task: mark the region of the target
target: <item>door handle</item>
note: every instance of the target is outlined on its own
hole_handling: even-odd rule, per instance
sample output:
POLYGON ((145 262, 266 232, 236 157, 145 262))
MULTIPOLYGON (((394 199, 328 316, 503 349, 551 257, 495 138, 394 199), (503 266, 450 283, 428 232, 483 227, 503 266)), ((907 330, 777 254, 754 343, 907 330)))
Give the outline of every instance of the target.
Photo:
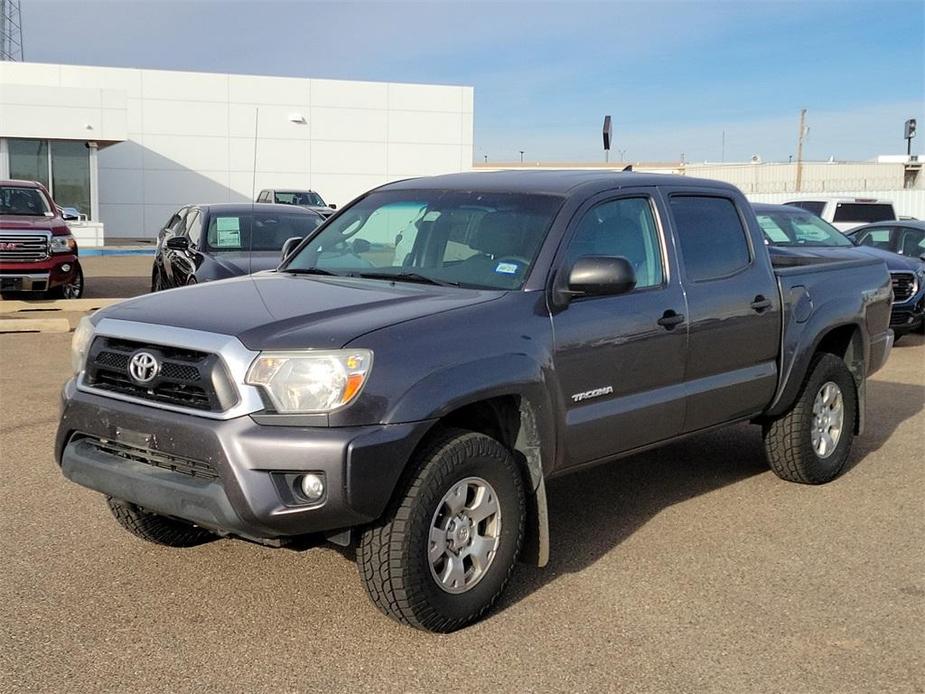
POLYGON ((676 326, 684 322, 686 317, 682 314, 679 314, 672 310, 666 310, 661 318, 657 320, 658 324, 668 330, 672 330, 676 326))
POLYGON ((752 309, 759 313, 760 313, 772 307, 772 303, 770 300, 766 298, 762 295, 757 295, 753 301, 750 305, 752 309))

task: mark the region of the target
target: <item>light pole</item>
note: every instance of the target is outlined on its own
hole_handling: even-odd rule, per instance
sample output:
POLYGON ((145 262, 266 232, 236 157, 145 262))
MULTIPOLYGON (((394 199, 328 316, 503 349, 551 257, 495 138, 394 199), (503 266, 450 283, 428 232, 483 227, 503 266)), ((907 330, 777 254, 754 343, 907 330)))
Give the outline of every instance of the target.
POLYGON ((520 163, 522 164, 524 161, 524 150, 519 150, 520 158, 520 163))

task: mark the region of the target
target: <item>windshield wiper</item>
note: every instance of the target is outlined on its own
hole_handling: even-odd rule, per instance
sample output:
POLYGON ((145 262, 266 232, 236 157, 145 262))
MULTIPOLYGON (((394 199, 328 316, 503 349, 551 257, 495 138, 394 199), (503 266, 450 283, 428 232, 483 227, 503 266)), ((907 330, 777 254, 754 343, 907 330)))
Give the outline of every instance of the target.
POLYGON ((327 276, 343 276, 338 273, 318 267, 311 267, 307 268, 287 268, 280 271, 283 272, 297 274, 322 275, 327 276))
POLYGON ((461 283, 441 280, 421 274, 412 272, 393 273, 381 272, 360 272, 356 273, 351 273, 351 276, 374 279, 383 279, 397 281, 415 282, 425 284, 430 284, 438 286, 448 286, 459 287, 461 283))

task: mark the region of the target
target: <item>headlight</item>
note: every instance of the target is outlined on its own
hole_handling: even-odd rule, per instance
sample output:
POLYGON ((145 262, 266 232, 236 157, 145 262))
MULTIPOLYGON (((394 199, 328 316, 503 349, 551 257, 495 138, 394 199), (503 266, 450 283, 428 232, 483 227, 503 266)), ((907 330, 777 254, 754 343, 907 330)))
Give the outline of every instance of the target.
POLYGON ((248 384, 262 387, 277 411, 281 413, 313 413, 328 412, 349 404, 361 392, 371 368, 373 355, 371 351, 362 349, 347 350, 264 353, 257 357, 249 368, 246 380, 248 384))
POLYGON ((72 235, 62 235, 60 236, 52 236, 50 240, 50 244, 49 248, 52 253, 64 253, 73 252, 76 248, 76 241, 72 235))
POLYGON ((88 351, 94 335, 94 329, 93 325, 88 317, 83 317, 79 322, 73 334, 71 346, 71 363, 73 372, 76 376, 83 370, 87 356, 88 351))

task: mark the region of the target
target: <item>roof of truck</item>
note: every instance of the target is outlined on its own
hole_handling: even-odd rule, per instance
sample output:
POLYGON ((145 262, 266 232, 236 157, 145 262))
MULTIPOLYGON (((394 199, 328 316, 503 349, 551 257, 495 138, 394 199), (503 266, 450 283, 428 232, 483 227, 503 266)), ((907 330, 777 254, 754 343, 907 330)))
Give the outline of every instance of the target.
POLYGON ((565 195, 579 187, 599 187, 602 191, 611 188, 651 186, 674 186, 712 188, 727 190, 736 188, 724 182, 674 175, 608 171, 570 170, 504 170, 500 171, 476 171, 409 179, 398 181, 382 186, 379 190, 438 190, 442 189, 518 193, 551 194, 565 195))

